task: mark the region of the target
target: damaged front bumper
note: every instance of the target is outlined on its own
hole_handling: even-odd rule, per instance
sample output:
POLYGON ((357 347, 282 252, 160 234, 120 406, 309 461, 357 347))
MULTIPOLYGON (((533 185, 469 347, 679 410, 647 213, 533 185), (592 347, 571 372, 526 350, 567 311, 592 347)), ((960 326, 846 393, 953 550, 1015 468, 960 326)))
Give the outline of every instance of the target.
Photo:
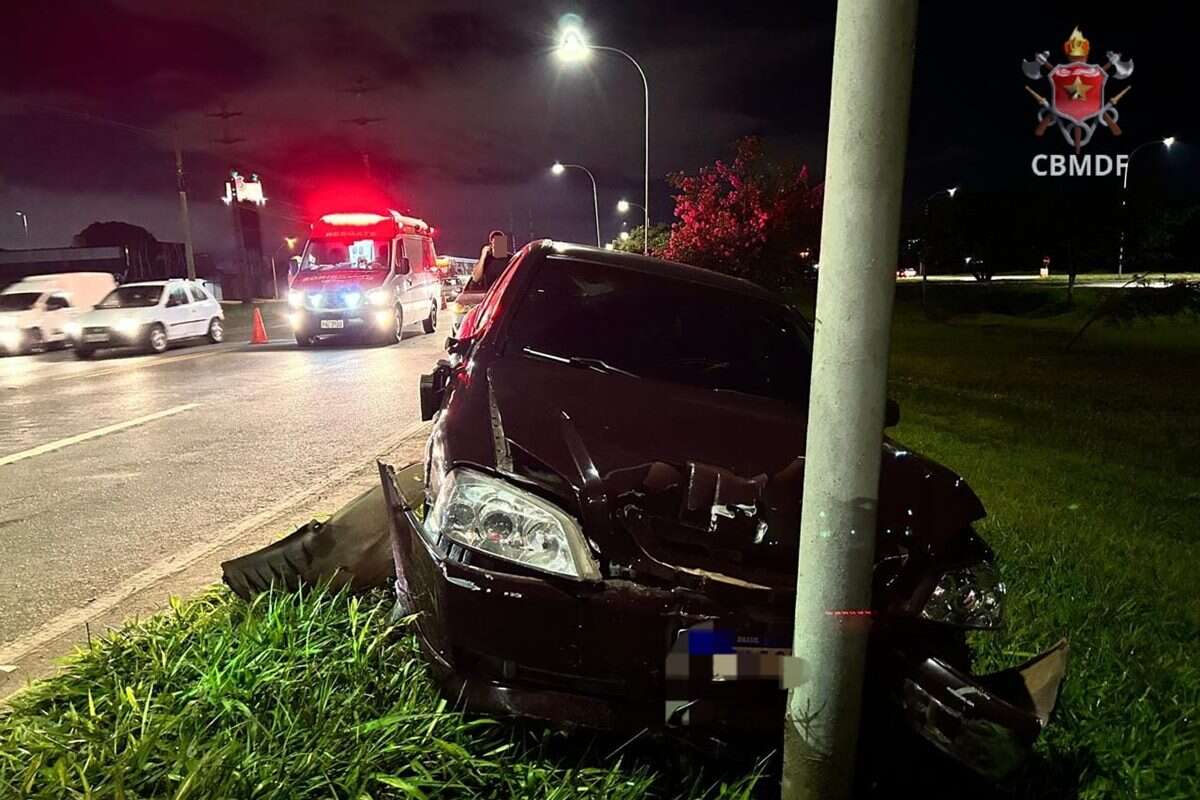
MULTIPOLYGON (((632 581, 611 579, 587 585, 496 569, 486 556, 448 541, 429 542, 422 532, 424 469, 419 463, 397 471, 380 464, 395 569, 397 601, 403 613, 416 613, 419 639, 445 692, 477 711, 544 720, 562 725, 612 730, 667 730, 683 727, 707 737, 759 734, 770 737, 782 729, 784 670, 772 677, 758 670, 755 680, 729 682, 717 679, 711 653, 706 662, 691 652, 686 698, 671 696, 678 683, 666 665, 689 629, 730 623, 719 604, 690 590, 653 588, 632 581)), ((886 694, 912 729, 943 752, 985 777, 1003 778, 1019 766, 1050 717, 1065 670, 1068 646, 1064 641, 1022 666, 987 676, 972 676, 935 656, 915 657, 890 653, 882 669, 873 669, 867 679, 888 688, 886 694)))

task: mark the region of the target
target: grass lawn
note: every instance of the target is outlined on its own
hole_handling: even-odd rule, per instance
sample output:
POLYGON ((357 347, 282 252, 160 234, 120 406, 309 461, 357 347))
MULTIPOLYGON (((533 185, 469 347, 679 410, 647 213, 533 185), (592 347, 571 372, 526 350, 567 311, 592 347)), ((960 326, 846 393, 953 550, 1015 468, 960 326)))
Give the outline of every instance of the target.
MULTIPOLYGON (((900 286, 893 339, 892 392, 903 408, 896 438, 963 473, 990 510, 979 529, 997 550, 1009 589, 1008 629, 977 639, 982 669, 1011 665, 1067 635, 1073 654, 1059 712, 1039 746, 1038 759, 1009 797, 1200 798, 1200 583, 1195 576, 1200 556, 1200 320, 1178 316, 1116 328, 1097 322, 1069 352, 1064 347, 1107 290, 1076 292, 1076 306, 1067 308, 1065 290, 1024 286, 930 286, 931 316, 918 310, 919 286, 900 286)), ((408 637, 386 620, 387 605, 376 598, 271 596, 248 608, 221 590, 114 633, 78 656, 65 673, 24 693, 0 719, 0 797, 346 797, 635 798, 747 797, 755 778, 700 770, 693 762, 664 765, 628 751, 615 758, 608 743, 465 718, 447 710, 430 683, 408 637)))
POLYGON ((1189 317, 1150 318, 1121 328, 1096 322, 1069 352, 1064 349, 1104 290, 1076 293, 1079 308, 1065 308, 1065 291, 1006 287, 941 287, 930 294, 936 322, 919 312, 919 286, 901 289, 893 333, 891 393, 902 405, 902 421, 894 437, 965 475, 990 512, 979 530, 996 549, 1009 590, 1008 627, 1000 636, 978 636, 982 668, 1008 665, 1068 635, 1073 650, 1060 708, 1040 747, 1041 761, 1017 796, 1200 798, 1200 411, 1200 319, 1189 317))

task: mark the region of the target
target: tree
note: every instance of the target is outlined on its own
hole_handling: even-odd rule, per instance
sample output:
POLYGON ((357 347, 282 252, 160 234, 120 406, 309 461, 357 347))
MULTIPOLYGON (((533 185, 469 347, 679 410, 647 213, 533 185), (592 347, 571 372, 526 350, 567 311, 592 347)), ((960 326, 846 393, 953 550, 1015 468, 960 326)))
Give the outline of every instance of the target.
MULTIPOLYGON (((649 244, 649 255, 657 257, 661 257, 667 249, 671 234, 671 226, 667 224, 651 225, 649 244)), ((630 252, 639 254, 643 253, 643 226, 639 225, 629 232, 629 237, 625 239, 617 238, 612 241, 613 249, 619 251, 630 252)))
POLYGON ((73 244, 78 247, 124 247, 128 253, 129 273, 125 279, 140 279, 158 277, 157 263, 160 257, 160 243, 149 231, 142 227, 118 221, 96 222, 89 225, 73 238, 73 244))
POLYGON ((727 163, 720 160, 692 175, 677 173, 668 176, 669 183, 677 190, 675 216, 665 257, 747 278, 775 288, 795 281, 818 248, 820 223, 821 187, 809 188, 807 167, 773 163, 766 158, 759 139, 745 137, 737 142, 733 160, 727 163))

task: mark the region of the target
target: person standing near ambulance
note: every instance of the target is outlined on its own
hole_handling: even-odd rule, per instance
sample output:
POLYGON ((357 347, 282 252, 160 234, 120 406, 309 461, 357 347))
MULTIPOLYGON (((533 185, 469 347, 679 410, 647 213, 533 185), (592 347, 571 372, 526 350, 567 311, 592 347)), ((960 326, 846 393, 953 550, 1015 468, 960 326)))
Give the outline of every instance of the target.
POLYGON ((493 230, 489 235, 489 241, 483 248, 479 259, 472 272, 472 289, 486 292, 501 275, 509 262, 511 255, 508 249, 508 240, 503 231, 493 230))

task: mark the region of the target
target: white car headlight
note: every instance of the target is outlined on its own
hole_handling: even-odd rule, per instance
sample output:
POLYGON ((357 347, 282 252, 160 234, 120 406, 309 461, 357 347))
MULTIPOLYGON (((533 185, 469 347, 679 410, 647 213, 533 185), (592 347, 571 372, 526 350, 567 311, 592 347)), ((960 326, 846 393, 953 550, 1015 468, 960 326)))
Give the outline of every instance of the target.
POLYGON ((370 304, 374 306, 383 306, 388 305, 390 299, 389 292, 384 289, 374 289, 367 293, 367 299, 370 304))
POLYGON ((129 317, 119 319, 113 327, 119 332, 126 335, 131 335, 137 332, 141 325, 137 319, 129 317))
POLYGON ((293 289, 288 292, 287 300, 290 307, 297 309, 302 307, 304 298, 304 293, 299 290, 293 289))
POLYGON ((948 571, 942 575, 920 613, 923 619, 962 627, 987 629, 1000 627, 1002 620, 1006 589, 998 574, 994 564, 983 562, 972 566, 948 571))
POLYGON ((596 579, 600 577, 598 566, 590 554, 576 521, 558 507, 505 481, 470 470, 456 469, 447 474, 441 483, 436 499, 424 520, 425 534, 435 541, 439 534, 467 547, 539 570, 573 578, 596 579))

